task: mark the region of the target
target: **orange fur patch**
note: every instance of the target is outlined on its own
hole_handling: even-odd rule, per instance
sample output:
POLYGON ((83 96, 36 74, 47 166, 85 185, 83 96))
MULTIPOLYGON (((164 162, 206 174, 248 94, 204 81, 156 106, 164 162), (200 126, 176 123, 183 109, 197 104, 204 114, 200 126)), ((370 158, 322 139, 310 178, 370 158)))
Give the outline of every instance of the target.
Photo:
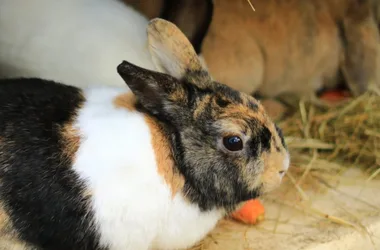
POLYGON ((211 97, 212 96, 208 95, 204 97, 201 101, 197 103, 197 106, 195 110, 194 111, 194 115, 193 115, 195 119, 204 111, 207 105, 207 103, 208 105, 211 99, 211 97))
MULTIPOLYGON (((71 164, 75 161, 76 153, 77 153, 81 143, 81 137, 79 129, 78 129, 74 126, 74 122, 76 117, 75 115, 71 118, 71 122, 68 123, 64 125, 61 131, 61 137, 62 143, 64 146, 61 156, 63 161, 70 162, 71 164)), ((86 198, 92 195, 92 191, 88 189, 85 189, 82 194, 84 198, 86 198)))
POLYGON ((1 206, 0 204, 0 235, 2 235, 8 226, 9 224, 9 217, 8 215, 3 208, 2 204, 1 206))
POLYGON ((63 127, 62 132, 63 143, 65 146, 63 153, 63 156, 68 158, 69 159, 73 162, 75 157, 75 155, 79 148, 80 144, 80 140, 81 140, 79 132, 73 125, 74 124, 69 123, 63 127))
POLYGON ((185 90, 184 90, 181 88, 178 89, 170 95, 169 99, 173 101, 177 101, 177 102, 181 101, 185 101, 187 97, 186 94, 185 90))
POLYGON ((127 92, 116 97, 113 101, 114 106, 117 108, 124 108, 130 111, 134 111, 136 110, 135 107, 136 99, 135 95, 131 92, 127 92))
POLYGON ((0 249, 25 250, 29 249, 29 248, 25 242, 20 241, 20 240, 17 236, 16 232, 12 229, 12 224, 9 217, 1 203, 0 205, 0 249))
POLYGON ((172 192, 172 197, 176 194, 183 188, 184 184, 184 177, 180 173, 175 170, 175 164, 169 144, 168 139, 164 135, 162 129, 158 126, 156 121, 153 118, 146 116, 145 119, 150 129, 152 136, 152 143, 155 154, 157 164, 158 168, 158 173, 163 177, 165 181, 169 186, 172 192))
POLYGON ((238 104, 240 105, 229 105, 221 115, 221 119, 223 117, 229 117, 239 115, 242 117, 249 117, 249 118, 258 120, 260 123, 265 124, 269 121, 268 120, 265 114, 267 114, 265 112, 255 111, 244 105, 238 104))
MULTIPOLYGON (((165 137, 162 130, 154 119, 148 116, 145 116, 145 120, 151 132, 152 138, 151 142, 155 153, 156 161, 158 168, 158 173, 163 177, 165 181, 169 186, 172 192, 173 196, 181 190, 184 185, 184 177, 180 173, 175 171, 175 165, 170 148, 168 140, 165 137)), ((128 93, 117 96, 114 100, 115 107, 120 108, 124 108, 130 111, 136 111, 135 106, 136 98, 132 92, 128 92, 128 93)))
POLYGON ((20 241, 20 240, 13 238, 5 237, 1 237, 0 240, 0 249, 9 250, 7 249, 18 250, 29 250, 34 249, 25 243, 20 241))

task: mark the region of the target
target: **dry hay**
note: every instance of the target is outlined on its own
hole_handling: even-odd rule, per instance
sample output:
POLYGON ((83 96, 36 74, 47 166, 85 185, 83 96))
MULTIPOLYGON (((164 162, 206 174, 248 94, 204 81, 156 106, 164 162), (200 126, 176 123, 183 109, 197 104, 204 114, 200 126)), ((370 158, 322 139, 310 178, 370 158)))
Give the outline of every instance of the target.
POLYGON ((312 156, 316 149, 322 154, 324 158, 330 161, 335 161, 354 166, 366 167, 371 172, 378 170, 380 165, 380 97, 378 89, 374 89, 357 98, 333 108, 325 109, 319 108, 301 101, 299 104, 299 111, 295 114, 280 123, 287 136, 287 143, 294 153, 296 152, 312 156))
MULTIPOLYGON (((380 92, 379 88, 371 87, 367 93, 334 107, 324 108, 302 100, 298 101, 296 112, 279 122, 279 126, 283 129, 291 155, 291 170, 285 179, 280 191, 276 194, 265 197, 264 204, 274 204, 280 208, 278 214, 285 207, 291 208, 309 216, 321 218, 327 223, 326 230, 336 230, 336 227, 349 227, 368 234, 368 230, 362 222, 370 213, 359 215, 354 211, 355 203, 365 206, 379 214, 380 206, 371 204, 372 202, 342 191, 337 188, 338 184, 344 183, 347 185, 369 187, 373 180, 380 179, 380 92), (349 205, 341 205, 339 209, 344 211, 347 216, 334 216, 331 208, 325 207, 315 207, 311 205, 315 196, 319 193, 323 193, 332 190, 338 196, 346 196, 350 198, 349 205), (364 178, 359 179, 356 175, 349 177, 343 175, 349 168, 364 170, 364 178)), ((272 241, 270 236, 257 232, 268 228, 261 227, 261 223, 255 226, 249 226, 236 223, 229 220, 224 220, 219 225, 207 238, 192 249, 235 249, 253 249, 249 247, 233 247, 239 242, 250 242, 246 239, 252 236, 251 240, 272 241), (256 231, 255 235, 247 234, 251 231, 256 231), (208 247, 212 245, 217 246, 219 243, 219 248, 208 247)), ((279 234, 287 234, 279 229, 281 224, 291 224, 291 221, 280 221, 280 215, 276 216, 267 211, 267 222, 272 219, 272 233, 279 234)), ((260 247, 268 247, 271 244, 260 247)))

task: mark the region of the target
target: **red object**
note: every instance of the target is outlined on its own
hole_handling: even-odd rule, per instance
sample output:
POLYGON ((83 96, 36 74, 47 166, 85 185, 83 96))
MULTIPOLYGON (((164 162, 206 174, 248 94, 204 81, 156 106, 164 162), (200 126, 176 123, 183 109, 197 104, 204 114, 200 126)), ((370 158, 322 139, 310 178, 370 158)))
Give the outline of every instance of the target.
POLYGON ((334 90, 330 90, 332 91, 327 91, 323 93, 320 97, 320 99, 331 102, 335 102, 342 101, 352 96, 346 91, 334 90))
POLYGON ((250 200, 245 203, 242 207, 231 214, 231 217, 236 220, 247 224, 256 224, 264 219, 265 212, 265 208, 264 207, 258 199, 253 199, 255 200, 250 200))

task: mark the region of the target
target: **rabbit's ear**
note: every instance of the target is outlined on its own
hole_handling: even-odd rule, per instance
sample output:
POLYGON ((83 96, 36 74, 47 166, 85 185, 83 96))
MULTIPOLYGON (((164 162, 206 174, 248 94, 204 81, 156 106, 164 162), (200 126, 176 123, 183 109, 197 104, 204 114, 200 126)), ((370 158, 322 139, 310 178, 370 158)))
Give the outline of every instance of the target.
POLYGON ((123 79, 137 98, 140 104, 147 110, 156 115, 168 115, 170 116, 177 103, 184 103, 186 100, 186 92, 185 90, 178 80, 166 74, 153 71, 142 68, 126 61, 123 61, 117 68, 118 73, 123 79))
POLYGON ((160 17, 173 23, 183 32, 190 41, 198 55, 201 53, 201 49, 203 41, 207 33, 211 23, 212 19, 214 6, 212 0, 165 0, 163 8, 160 17))
POLYGON ((178 79, 184 79, 200 88, 205 88, 211 80, 211 78, 207 70, 202 64, 192 45, 187 38, 173 23, 159 18, 155 18, 150 21, 147 29, 149 44, 149 49, 154 63, 158 69, 178 79))

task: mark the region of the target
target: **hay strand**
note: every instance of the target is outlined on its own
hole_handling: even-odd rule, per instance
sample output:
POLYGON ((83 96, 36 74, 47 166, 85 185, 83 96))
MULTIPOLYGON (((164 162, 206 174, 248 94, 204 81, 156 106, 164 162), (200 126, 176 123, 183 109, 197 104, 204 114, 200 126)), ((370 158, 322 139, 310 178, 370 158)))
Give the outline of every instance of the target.
POLYGON ((249 4, 253 11, 255 11, 255 9, 253 5, 250 0, 247 0, 248 4, 249 4))

